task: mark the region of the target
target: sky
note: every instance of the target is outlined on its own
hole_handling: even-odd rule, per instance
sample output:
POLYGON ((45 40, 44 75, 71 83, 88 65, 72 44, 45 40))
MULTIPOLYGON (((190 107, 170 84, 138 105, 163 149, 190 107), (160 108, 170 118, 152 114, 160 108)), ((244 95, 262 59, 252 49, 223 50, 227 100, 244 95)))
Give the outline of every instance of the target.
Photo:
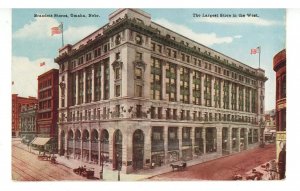
MULTIPOLYGON (((265 85, 266 89, 265 110, 275 109, 275 73, 272 68, 274 55, 286 47, 286 36, 285 25, 286 15, 285 9, 142 9, 151 15, 153 21, 191 39, 220 52, 252 67, 258 68, 258 54, 254 55, 250 55, 250 50, 259 46, 261 47, 261 60, 260 67, 264 69, 268 80, 265 85), (222 14, 230 17, 220 17, 222 14), (218 15, 218 18, 208 16, 218 15), (237 15, 237 17, 232 17, 233 15, 237 15)), ((12 14, 12 80, 14 83, 12 86, 12 93, 16 93, 22 96, 37 96, 37 76, 53 68, 58 68, 58 64, 54 63, 54 59, 58 54, 58 49, 62 46, 61 35, 57 35, 51 36, 51 27, 58 26, 60 22, 63 22, 64 28, 64 44, 73 44, 104 25, 108 22, 108 15, 117 9, 13 9, 12 14), (69 18, 45 17, 34 17, 34 14, 68 14, 69 18), (87 15, 87 18, 78 18, 70 17, 70 14, 80 14, 87 15), (88 13, 99 15, 99 17, 88 17, 88 13), (40 67, 40 62, 45 62, 46 66, 40 67)))

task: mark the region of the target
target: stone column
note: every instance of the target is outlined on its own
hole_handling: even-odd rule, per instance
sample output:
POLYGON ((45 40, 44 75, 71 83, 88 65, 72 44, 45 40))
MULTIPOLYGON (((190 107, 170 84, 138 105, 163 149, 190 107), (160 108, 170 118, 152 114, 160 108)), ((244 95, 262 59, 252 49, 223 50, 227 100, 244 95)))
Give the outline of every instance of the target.
POLYGON ((248 149, 248 135, 249 129, 247 128, 245 128, 245 135, 244 144, 245 150, 248 149))
POLYGON ((228 133, 227 142, 227 146, 229 154, 233 153, 232 152, 232 128, 230 127, 228 127, 228 133))
POLYGON ((76 77, 76 105, 79 105, 79 71, 76 71, 76 75, 75 73, 76 77))
POLYGON ((195 144, 195 127, 191 127, 191 136, 192 146, 191 144, 192 150, 192 157, 196 156, 195 155, 195 148, 194 150, 195 144))
POLYGON ((204 93, 205 89, 204 84, 205 76, 204 78, 205 74, 201 73, 201 77, 199 78, 201 78, 201 82, 200 86, 201 90, 200 89, 201 93, 200 91, 201 95, 201 104, 202 106, 205 105, 205 101, 204 96, 205 94, 204 93))
POLYGON ((86 71, 87 70, 83 69, 83 103, 86 103, 86 71))
MULTIPOLYGON (((92 146, 92 142, 93 141, 89 140, 89 156, 88 161, 91 162, 92 146)), ((91 137, 91 134, 90 135, 91 137)))
POLYGON ((239 111, 239 84, 237 84, 236 89, 236 103, 237 111, 239 111))
POLYGON ((80 146, 81 144, 81 148, 80 151, 81 149, 80 154, 80 160, 83 161, 83 142, 82 135, 81 133, 81 140, 80 138, 81 142, 80 146))
POLYGON ((163 132, 164 144, 165 160, 165 165, 169 159, 167 159, 168 153, 168 126, 164 126, 163 128, 163 132))
POLYGON ((217 153, 221 155, 222 155, 222 127, 221 126, 217 126, 216 128, 217 132, 217 138, 216 136, 217 144, 217 153))
POLYGON ((93 64, 91 68, 92 70, 91 74, 92 76, 92 85, 91 83, 92 89, 92 100, 90 101, 94 102, 95 100, 95 67, 93 64))
POLYGON ((102 146, 101 139, 102 134, 100 132, 102 131, 97 131, 99 132, 98 137, 99 135, 98 142, 98 165, 101 166, 101 161, 102 163, 101 159, 102 161, 101 156, 102 149, 101 146, 102 146))
POLYGON ((215 84, 216 80, 214 76, 212 76, 211 79, 211 100, 212 104, 211 105, 212 107, 216 107, 215 102, 215 84))
POLYGON ((232 105, 231 107, 232 99, 231 101, 232 97, 232 84, 229 80, 228 84, 229 92, 228 90, 229 96, 228 94, 229 98, 229 109, 233 110, 232 109, 232 105))
POLYGON ((152 129, 151 127, 144 130, 145 137, 143 138, 145 139, 144 142, 144 160, 145 162, 148 158, 151 162, 150 158, 151 160, 151 146, 152 144, 151 139, 152 129))
POLYGON ((179 102, 180 102, 180 70, 181 66, 177 65, 176 70, 176 101, 179 102))
POLYGON ((189 103, 192 104, 193 102, 193 91, 192 87, 193 83, 193 72, 190 68, 189 75, 189 103))
POLYGON ((252 88, 250 88, 249 91, 249 113, 251 113, 252 97, 252 88))
POLYGON ((254 130, 253 127, 251 133, 252 131, 252 145, 254 142, 254 130))
POLYGON ((182 155, 183 157, 182 152, 182 128, 184 127, 178 127, 178 133, 179 147, 179 160, 182 160, 182 155))
POLYGON ((202 128, 202 132, 203 146, 203 154, 206 154, 206 128, 204 127, 202 128))
POLYGON ((223 104, 224 100, 223 102, 224 96, 224 86, 223 88, 224 84, 224 80, 222 79, 220 79, 220 108, 224 108, 224 102, 223 104))
POLYGON ((67 133, 69 132, 65 132, 64 142, 65 140, 64 149, 65 149, 64 156, 68 156, 67 155, 68 141, 67 136, 68 138, 67 133))
POLYGON ((73 141, 73 157, 75 160, 75 149, 76 151, 75 147, 76 149, 75 144, 75 136, 74 134, 73 141))
POLYGON ((163 61, 162 64, 162 81, 161 79, 162 83, 161 85, 162 89, 162 100, 166 100, 166 81, 165 83, 166 79, 165 81, 166 77, 166 61, 163 61))
POLYGON ((240 152, 240 132, 241 128, 238 127, 237 130, 237 139, 236 137, 237 143, 237 151, 240 152))
POLYGON ((105 70, 104 63, 101 63, 101 100, 103 100, 105 96, 105 90, 104 86, 105 78, 104 80, 105 73, 104 68, 105 70))
POLYGON ((246 109, 246 88, 247 87, 243 86, 243 110, 245 113, 246 109))

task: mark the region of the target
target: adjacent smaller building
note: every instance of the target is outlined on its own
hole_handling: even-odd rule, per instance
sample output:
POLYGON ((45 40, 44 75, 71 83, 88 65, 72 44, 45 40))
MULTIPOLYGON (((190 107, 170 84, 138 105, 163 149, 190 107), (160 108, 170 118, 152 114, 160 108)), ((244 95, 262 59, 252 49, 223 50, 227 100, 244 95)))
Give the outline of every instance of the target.
POLYGON ((266 143, 267 142, 271 142, 271 143, 275 142, 276 134, 276 114, 275 109, 267 111, 266 110, 264 118, 265 124, 265 128, 264 133, 266 143))
MULTIPOLYGON (((57 126, 57 121, 58 115, 57 117, 58 101, 58 69, 52 69, 38 76, 38 100, 37 123, 37 133, 38 137, 47 138, 51 139, 50 144, 51 142, 51 149, 56 150, 57 146, 57 135, 58 131, 57 126)), ((38 144, 40 141, 38 139, 33 142, 38 144)), ((46 144, 48 142, 43 139, 42 143, 46 144)))
POLYGON ((37 104, 33 105, 27 106, 22 106, 20 116, 20 123, 19 127, 20 131, 20 137, 22 137, 22 142, 26 144, 28 144, 35 138, 37 133, 36 122, 37 108, 37 104))
POLYGON ((37 104, 37 99, 34 97, 29 96, 28 98, 24 97, 17 96, 19 95, 17 94, 12 94, 12 137, 19 137, 20 131, 19 127, 20 121, 20 115, 22 107, 24 106, 28 107, 37 104))
POLYGON ((279 179, 284 179, 285 177, 286 165, 286 50, 284 49, 275 55, 273 61, 273 68, 276 73, 276 131, 277 129, 276 136, 277 159, 278 165, 279 179))

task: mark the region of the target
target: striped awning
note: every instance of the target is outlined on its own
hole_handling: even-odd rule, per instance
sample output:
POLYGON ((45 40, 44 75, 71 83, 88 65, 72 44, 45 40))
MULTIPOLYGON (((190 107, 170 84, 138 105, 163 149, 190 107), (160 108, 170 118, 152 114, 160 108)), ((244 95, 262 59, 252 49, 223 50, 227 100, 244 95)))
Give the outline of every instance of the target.
POLYGON ((45 145, 51 138, 36 137, 31 143, 31 144, 40 145, 45 145))

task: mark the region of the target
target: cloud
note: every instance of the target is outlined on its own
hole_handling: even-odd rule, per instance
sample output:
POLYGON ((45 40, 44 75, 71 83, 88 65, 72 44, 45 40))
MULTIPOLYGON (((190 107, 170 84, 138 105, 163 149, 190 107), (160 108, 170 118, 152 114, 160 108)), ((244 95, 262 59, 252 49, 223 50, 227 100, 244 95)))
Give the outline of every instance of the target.
POLYGON ((234 18, 230 17, 208 17, 200 17, 202 18, 197 18, 193 20, 196 22, 205 23, 209 23, 227 25, 239 25, 244 24, 262 26, 268 26, 279 25, 280 23, 276 21, 268 20, 257 17, 238 17, 234 18))
POLYGON ((59 22, 56 20, 50 17, 36 17, 36 18, 28 24, 26 24, 21 28, 14 33, 13 34, 13 38, 24 39, 28 38, 31 39, 33 38, 36 39, 46 38, 51 36, 51 28, 59 25, 59 22))
POLYGON ((67 30, 64 31, 64 36, 66 44, 67 43, 75 43, 81 39, 82 39, 98 29, 100 27, 92 26, 82 26, 80 27, 68 27, 67 30))
MULTIPOLYGON (((56 19, 49 17, 36 17, 35 19, 28 24, 26 24, 15 32, 13 34, 13 38, 18 39, 37 39, 42 40, 40 39, 55 38, 61 38, 61 35, 57 35, 51 36, 51 28, 59 25, 60 24, 56 19)), ((69 26, 64 28, 64 38, 65 44, 70 43, 74 43, 78 41, 98 29, 98 27, 94 26, 85 26, 75 27, 69 26)))
POLYGON ((234 38, 240 39, 241 37, 242 39, 242 35, 235 35, 234 38))
POLYGON ((233 38, 239 38, 243 37, 241 35, 237 35, 234 37, 229 36, 221 37, 217 36, 217 34, 215 33, 198 33, 187 27, 186 26, 174 23, 171 22, 165 19, 156 19, 155 22, 180 34, 196 41, 207 46, 210 46, 215 44, 230 43, 235 39, 233 38))
POLYGON ((13 80, 14 84, 12 87, 12 93, 15 93, 25 97, 30 96, 37 96, 37 89, 38 85, 37 81, 37 77, 42 74, 54 68, 58 69, 58 65, 54 63, 53 59, 49 58, 41 58, 34 60, 30 60, 29 58, 25 57, 17 57, 13 56, 12 59, 12 82, 13 80), (43 63, 41 62, 45 62, 44 66, 40 67, 40 63, 43 63))

